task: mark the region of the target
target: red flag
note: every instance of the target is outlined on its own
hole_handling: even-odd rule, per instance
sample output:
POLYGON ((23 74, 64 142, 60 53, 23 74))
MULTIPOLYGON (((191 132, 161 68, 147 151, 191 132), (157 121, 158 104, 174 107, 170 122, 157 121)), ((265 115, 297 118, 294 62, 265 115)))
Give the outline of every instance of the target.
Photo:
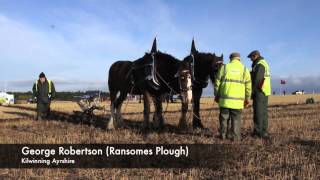
POLYGON ((284 80, 280 80, 280 84, 286 84, 286 81, 284 80))

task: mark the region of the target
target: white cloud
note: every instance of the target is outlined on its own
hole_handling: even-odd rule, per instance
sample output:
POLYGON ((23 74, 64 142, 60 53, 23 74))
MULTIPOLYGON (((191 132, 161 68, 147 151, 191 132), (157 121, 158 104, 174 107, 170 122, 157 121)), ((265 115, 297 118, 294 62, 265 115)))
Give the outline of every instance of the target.
MULTIPOLYGON (((239 18, 236 24, 240 28, 234 29, 230 17, 220 18, 219 11, 200 16, 202 12, 193 11, 194 17, 192 21, 181 20, 183 12, 177 12, 168 2, 151 0, 153 1, 139 1, 134 3, 122 1, 112 2, 112 1, 84 3, 86 7, 76 6, 48 8, 45 17, 40 19, 46 22, 34 22, 34 19, 23 19, 24 17, 5 15, 0 13, 0 57, 1 65, 5 64, 7 68, 2 69, 0 81, 23 81, 23 79, 37 79, 38 74, 43 70, 51 78, 59 83, 64 88, 81 88, 93 85, 89 82, 105 82, 109 66, 116 60, 133 60, 140 57, 150 49, 153 37, 157 34, 158 40, 158 48, 179 58, 183 58, 189 53, 192 37, 195 36, 198 51, 210 51, 219 54, 223 52, 226 58, 233 51, 240 51, 243 57, 254 47, 260 48, 271 66, 272 74, 276 76, 285 75, 292 75, 305 76, 300 78, 287 78, 291 85, 295 87, 305 86, 308 81, 308 86, 319 87, 313 77, 319 77, 315 67, 320 64, 315 60, 319 53, 310 44, 299 42, 294 43, 285 41, 285 37, 273 41, 276 37, 265 38, 262 33, 267 32, 251 26, 251 20, 239 18), (54 28, 49 27, 53 24, 54 28)), ((270 32, 266 37, 277 31, 271 27, 270 32)), ((249 66, 249 60, 243 60, 249 66)))
MULTIPOLYGON (((105 21, 102 17, 96 16, 94 12, 89 13, 83 10, 66 8, 54 9, 47 13, 52 15, 61 21, 57 22, 53 22, 54 27, 44 27, 24 19, 15 19, 0 13, 0 48, 2 52, 0 55, 1 64, 6 64, 6 68, 1 72, 6 76, 0 76, 0 81, 16 81, 11 85, 15 85, 19 88, 24 87, 23 79, 32 79, 36 80, 38 75, 42 71, 46 73, 49 78, 59 78, 67 82, 74 80, 83 83, 72 83, 79 85, 79 88, 90 86, 90 82, 97 81, 103 81, 107 79, 106 75, 110 65, 117 60, 133 60, 143 56, 144 52, 149 50, 154 35, 157 35, 160 40, 158 47, 167 47, 159 50, 171 52, 175 52, 180 50, 179 54, 183 57, 181 50, 186 47, 177 48, 176 40, 186 41, 187 37, 185 33, 178 28, 172 20, 167 6, 161 2, 147 2, 151 9, 148 13, 143 9, 137 8, 131 11, 129 7, 123 6, 123 15, 111 10, 108 15, 114 16, 105 21), (89 81, 82 81, 86 79, 89 81)), ((61 84, 69 84, 61 82, 61 84)))
POLYGON ((2 63, 6 64, 6 68, 2 71, 6 76, 0 77, 0 80, 21 79, 28 75, 30 79, 42 71, 48 72, 52 75, 63 76, 70 78, 79 78, 88 77, 101 79, 105 79, 105 72, 107 68, 116 58, 127 57, 133 54, 143 54, 139 48, 134 44, 132 39, 126 37, 111 31, 105 31, 105 25, 101 22, 96 22, 89 27, 84 24, 77 24, 69 27, 69 31, 73 32, 72 39, 68 39, 64 33, 58 30, 52 29, 46 30, 35 27, 27 23, 19 22, 4 16, 0 14, 0 48, 2 52, 0 56, 2 63), (101 72, 100 77, 97 77, 97 71, 101 72), (92 71, 95 73, 90 73, 92 71))

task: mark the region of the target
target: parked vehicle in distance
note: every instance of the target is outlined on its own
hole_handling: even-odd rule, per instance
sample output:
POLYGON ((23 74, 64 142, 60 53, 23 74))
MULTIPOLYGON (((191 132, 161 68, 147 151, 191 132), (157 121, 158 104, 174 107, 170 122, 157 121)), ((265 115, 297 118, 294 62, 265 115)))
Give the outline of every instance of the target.
POLYGON ((14 95, 9 94, 5 92, 0 92, 0 105, 7 105, 14 104, 15 100, 14 99, 14 95))

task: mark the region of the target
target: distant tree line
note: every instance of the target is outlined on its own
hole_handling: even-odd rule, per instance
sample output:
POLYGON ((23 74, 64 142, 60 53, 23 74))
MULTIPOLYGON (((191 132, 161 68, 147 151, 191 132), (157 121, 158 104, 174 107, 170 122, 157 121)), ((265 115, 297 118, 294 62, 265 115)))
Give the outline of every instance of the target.
MULTIPOLYGON (((82 96, 95 94, 95 95, 99 94, 99 91, 78 91, 72 92, 68 91, 65 91, 61 92, 56 92, 55 100, 66 101, 72 101, 77 100, 77 99, 82 97, 82 96)), ((9 92, 7 93, 12 94, 15 96, 15 100, 18 101, 26 101, 30 99, 32 99, 32 92, 30 91, 26 92, 9 92)), ((105 99, 109 99, 110 95, 109 92, 100 92, 100 94, 101 98, 105 99)))

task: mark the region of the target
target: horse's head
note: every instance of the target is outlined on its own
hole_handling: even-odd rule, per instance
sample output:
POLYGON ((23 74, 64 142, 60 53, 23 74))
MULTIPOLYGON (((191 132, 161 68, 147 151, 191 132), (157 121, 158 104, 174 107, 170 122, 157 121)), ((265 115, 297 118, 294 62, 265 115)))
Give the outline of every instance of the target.
POLYGON ((151 82, 155 82, 150 84, 156 84, 160 87, 160 91, 165 92, 170 92, 175 94, 179 94, 182 98, 184 102, 190 102, 192 98, 192 91, 191 86, 192 82, 191 79, 191 75, 189 67, 187 63, 183 62, 168 54, 162 52, 157 49, 156 38, 155 38, 150 52, 145 53, 145 55, 134 63, 136 76, 140 75, 140 79, 150 78, 151 82))
MULTIPOLYGON (((174 87, 169 83, 173 81, 172 80, 168 80, 164 83, 168 86, 172 86, 169 88, 173 88, 176 89, 182 98, 183 103, 184 102, 191 102, 192 98, 192 84, 190 68, 188 63, 182 62, 172 56, 165 53, 163 53, 157 50, 157 46, 156 39, 155 37, 151 50, 151 54, 153 53, 155 59, 159 59, 158 64, 159 62, 159 67, 161 63, 165 63, 162 69, 164 69, 168 75, 170 72, 175 71, 172 69, 177 69, 177 71, 175 75, 174 74, 174 78, 178 78, 178 87, 174 87)), ((166 77, 163 77, 163 81, 165 81, 166 77)))
POLYGON ((223 65, 223 54, 220 56, 215 56, 214 60, 213 60, 211 65, 212 71, 209 75, 212 82, 214 84, 216 76, 219 70, 223 65))
POLYGON ((184 61, 188 63, 189 65, 192 76, 193 84, 195 87, 199 87, 202 88, 206 87, 208 83, 208 81, 209 77, 213 83, 216 75, 216 74, 223 63, 223 55, 219 56, 214 55, 216 54, 199 52, 196 50, 194 40, 192 42, 191 51, 190 55, 185 58, 184 61))

